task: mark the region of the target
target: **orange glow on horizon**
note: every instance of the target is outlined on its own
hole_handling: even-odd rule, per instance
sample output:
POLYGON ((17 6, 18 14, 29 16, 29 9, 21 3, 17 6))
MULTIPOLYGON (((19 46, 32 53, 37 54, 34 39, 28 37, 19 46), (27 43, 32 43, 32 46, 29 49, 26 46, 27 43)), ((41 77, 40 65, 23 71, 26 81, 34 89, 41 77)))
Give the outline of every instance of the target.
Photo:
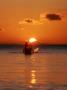
POLYGON ((0 17, 0 44, 24 44, 25 42, 26 41, 33 45, 44 44, 50 44, 48 45, 52 44, 59 45, 57 44, 63 45, 61 44, 65 45, 66 44, 67 46, 67 0, 56 0, 56 2, 53 0, 4 0, 4 3, 3 0, 0 0, 0 12, 1 10, 0 17), (57 17, 57 15, 59 15, 60 21, 57 17), (51 17, 54 19, 51 20, 50 16, 51 17), (49 17, 47 17, 48 15, 49 17), (54 17, 53 16, 54 14, 54 17), (57 18, 57 21, 56 19, 57 18))

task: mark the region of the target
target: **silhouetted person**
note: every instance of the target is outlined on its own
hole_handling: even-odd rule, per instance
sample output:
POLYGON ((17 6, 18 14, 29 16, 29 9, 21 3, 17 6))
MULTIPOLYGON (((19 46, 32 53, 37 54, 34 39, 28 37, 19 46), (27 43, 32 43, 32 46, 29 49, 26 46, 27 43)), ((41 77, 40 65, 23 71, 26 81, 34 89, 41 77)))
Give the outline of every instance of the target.
POLYGON ((32 53, 32 45, 30 43, 26 42, 25 42, 23 50, 23 53, 26 55, 31 55, 32 53))

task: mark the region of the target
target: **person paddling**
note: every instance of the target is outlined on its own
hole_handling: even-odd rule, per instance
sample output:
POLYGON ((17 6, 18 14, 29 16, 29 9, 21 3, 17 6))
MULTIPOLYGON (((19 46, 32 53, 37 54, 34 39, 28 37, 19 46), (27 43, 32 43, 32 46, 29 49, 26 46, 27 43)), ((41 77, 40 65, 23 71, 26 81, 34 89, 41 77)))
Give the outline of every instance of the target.
POLYGON ((23 50, 23 53, 26 55, 31 55, 33 51, 32 46, 30 43, 26 42, 25 42, 23 50))

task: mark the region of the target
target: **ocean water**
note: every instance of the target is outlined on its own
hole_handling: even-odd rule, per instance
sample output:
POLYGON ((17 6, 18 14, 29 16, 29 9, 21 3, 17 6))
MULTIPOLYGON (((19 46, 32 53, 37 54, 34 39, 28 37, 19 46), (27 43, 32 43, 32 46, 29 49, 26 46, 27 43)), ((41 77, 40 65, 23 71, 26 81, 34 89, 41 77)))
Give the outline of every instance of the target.
POLYGON ((53 47, 54 48, 50 47, 46 47, 48 48, 41 47, 38 53, 33 53, 35 54, 25 56, 22 51, 22 48, 0 48, 0 90, 67 90, 67 48, 65 47, 61 48, 53 47))

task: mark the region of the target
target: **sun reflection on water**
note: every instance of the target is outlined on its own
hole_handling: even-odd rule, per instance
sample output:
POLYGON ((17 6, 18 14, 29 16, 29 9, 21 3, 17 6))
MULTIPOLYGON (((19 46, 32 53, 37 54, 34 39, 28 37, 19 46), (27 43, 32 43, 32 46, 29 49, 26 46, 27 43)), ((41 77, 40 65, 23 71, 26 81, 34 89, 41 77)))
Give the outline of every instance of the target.
POLYGON ((33 70, 31 72, 31 79, 30 83, 32 84, 36 84, 36 72, 37 71, 33 70))

